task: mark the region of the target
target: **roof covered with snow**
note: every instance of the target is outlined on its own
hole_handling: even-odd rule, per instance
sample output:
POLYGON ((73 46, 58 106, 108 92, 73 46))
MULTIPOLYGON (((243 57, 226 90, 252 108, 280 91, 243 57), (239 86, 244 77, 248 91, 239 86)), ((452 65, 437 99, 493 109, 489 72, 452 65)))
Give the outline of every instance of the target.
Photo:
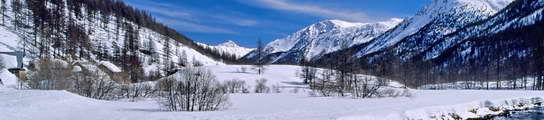
POLYGON ((112 72, 117 72, 115 73, 119 72, 122 72, 122 70, 118 67, 112 63, 108 61, 102 61, 97 64, 102 65, 108 69, 112 72))

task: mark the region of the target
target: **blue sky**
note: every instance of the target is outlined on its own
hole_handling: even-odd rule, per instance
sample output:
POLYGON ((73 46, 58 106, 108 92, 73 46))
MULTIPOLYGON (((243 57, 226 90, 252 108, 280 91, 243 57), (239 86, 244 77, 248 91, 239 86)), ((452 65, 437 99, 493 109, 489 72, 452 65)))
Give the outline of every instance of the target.
POLYGON ((275 39, 284 37, 304 27, 317 22, 329 19, 336 19, 354 22, 372 22, 388 20, 392 18, 405 18, 411 16, 432 0, 122 0, 135 7, 147 11, 161 22, 173 28, 192 39, 196 41, 214 45, 230 40, 234 40, 239 44, 246 47, 255 47, 255 43, 256 39, 260 39, 265 43, 275 39))

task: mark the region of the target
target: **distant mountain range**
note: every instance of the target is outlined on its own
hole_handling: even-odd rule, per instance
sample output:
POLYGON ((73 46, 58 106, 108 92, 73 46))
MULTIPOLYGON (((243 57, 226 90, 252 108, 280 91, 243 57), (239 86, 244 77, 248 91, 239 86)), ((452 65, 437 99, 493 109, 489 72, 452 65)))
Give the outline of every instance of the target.
POLYGON ((222 55, 230 55, 235 56, 236 59, 238 59, 242 57, 250 52, 254 50, 254 48, 248 48, 240 46, 235 42, 233 40, 229 40, 226 42, 222 43, 215 46, 207 45, 208 44, 199 43, 199 45, 203 46, 203 47, 211 49, 222 55))
MULTIPOLYGON (((471 77, 483 77, 482 73, 488 74, 486 79, 500 79, 522 77, 540 71, 544 66, 544 41, 543 10, 544 0, 434 0, 429 4, 420 10, 417 14, 402 21, 398 20, 378 23, 351 23, 334 20, 325 21, 312 25, 285 38, 275 40, 265 46, 264 52, 265 56, 260 60, 276 64, 299 64, 301 60, 311 59, 315 66, 336 66, 336 68, 351 68, 372 71, 377 75, 385 75, 385 73, 396 73, 401 75, 387 75, 393 79, 411 79, 415 83, 404 83, 408 84, 417 84, 418 80, 427 79, 439 80, 456 76, 471 77), (495 78, 489 78, 492 72, 495 78), (431 75, 438 78, 425 77, 431 75)), ((244 57, 245 60, 258 60, 252 52, 244 57)))
MULTIPOLYGON (((402 21, 401 19, 393 19, 385 22, 367 23, 354 23, 338 20, 328 20, 317 23, 304 28, 293 34, 283 38, 275 40, 267 44, 263 47, 264 57, 261 58, 262 62, 280 64, 298 64, 303 57, 308 60, 317 58, 321 55, 336 51, 337 50, 344 49, 359 44, 366 43, 388 30, 392 28, 402 21)), ((242 59, 252 61, 256 61, 255 52, 251 52, 242 59)))

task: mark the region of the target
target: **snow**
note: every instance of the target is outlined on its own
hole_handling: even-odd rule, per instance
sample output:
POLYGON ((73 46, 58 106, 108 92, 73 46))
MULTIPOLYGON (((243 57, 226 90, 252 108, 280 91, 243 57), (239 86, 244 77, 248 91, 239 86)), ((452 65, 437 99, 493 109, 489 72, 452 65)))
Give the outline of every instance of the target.
POLYGON ((134 102, 112 101, 101 101, 85 98, 63 91, 53 91, 17 90, 1 89, 0 94, 0 116, 6 119, 13 120, 69 120, 73 119, 84 120, 174 120, 180 119, 201 120, 328 120, 332 119, 345 120, 371 120, 375 119, 390 120, 394 120, 411 118, 418 119, 430 119, 429 116, 438 115, 447 112, 454 112, 462 116, 472 116, 469 110, 475 108, 482 108, 483 104, 489 101, 493 105, 500 106, 512 105, 503 103, 505 100, 510 101, 521 99, 527 101, 534 96, 543 96, 542 92, 530 91, 466 91, 458 90, 436 91, 414 91, 414 97, 410 98, 396 98, 366 99, 362 100, 358 99, 327 97, 309 97, 305 94, 286 93, 276 94, 235 94, 230 96, 233 106, 229 109, 221 111, 209 112, 166 112, 161 110, 155 101, 149 100, 134 102))
MULTIPOLYGON (((446 51, 456 44, 460 44, 464 39, 481 37, 498 33, 507 29, 514 29, 526 26, 541 21, 542 15, 542 5, 537 5, 543 1, 539 0, 541 1, 517 1, 517 3, 511 5, 514 6, 504 10, 500 13, 495 15, 491 18, 484 21, 481 24, 464 28, 460 30, 455 34, 451 34, 448 38, 444 39, 444 42, 438 44, 433 48, 431 52, 425 54, 426 59, 432 59, 438 56, 446 51), (533 6, 529 7, 518 8, 524 6, 533 6), (531 11, 526 13, 521 11, 531 11)), ((474 57, 478 55, 466 56, 469 57, 474 57)), ((517 54, 521 54, 524 52, 520 52, 517 54)))
MULTIPOLYGON (((83 50, 90 51, 105 51, 105 54, 113 56, 116 49, 124 46, 124 39, 127 29, 116 29, 120 28, 117 23, 126 23, 136 27, 135 23, 127 20, 123 18, 119 18, 112 14, 105 15, 101 12, 93 13, 97 15, 86 15, 90 13, 85 7, 81 7, 81 11, 83 18, 73 18, 75 24, 83 29, 83 31, 88 31, 89 43, 91 50, 86 48, 83 50), (103 21, 106 16, 109 21, 103 21)), ((186 53, 187 60, 190 62, 193 60, 197 60, 204 65, 211 65, 224 64, 195 50, 190 46, 182 44, 175 40, 162 35, 150 29, 141 26, 140 25, 135 33, 138 33, 140 51, 150 50, 151 56, 143 52, 138 52, 140 59, 142 63, 148 63, 152 60, 157 63, 167 63, 172 62, 176 63, 182 52, 186 53), (164 46, 170 46, 170 58, 166 59, 164 46)), ((7 0, 5 17, 7 22, 0 27, 0 52, 22 50, 23 39, 33 43, 41 43, 43 39, 37 36, 36 41, 32 41, 35 39, 31 28, 35 25, 31 22, 24 22, 26 27, 15 29, 13 22, 14 14, 11 4, 13 0, 7 0)), ((40 50, 45 49, 32 45, 34 44, 28 44, 25 49, 26 49, 28 58, 34 58, 38 57, 37 53, 41 53, 40 50)), ((89 59, 78 60, 80 61, 93 62, 99 62, 98 55, 93 52, 89 55, 89 59)), ((9 56, 1 55, 0 56, 4 56, 5 61, 10 61, 7 67, 14 67, 17 65, 11 65, 16 59, 9 56)), ((68 11, 66 6, 63 12, 67 16, 75 17, 75 13, 68 11)), ((63 55, 63 51, 49 46, 49 52, 57 51, 62 53, 53 53, 59 55, 63 55)), ((81 58, 76 55, 72 57, 62 56, 67 59, 74 58, 81 58)), ((165 68, 167 64, 158 64, 159 65, 156 67, 165 68)), ((23 21, 31 21, 33 19, 25 17, 23 21)), ((66 38, 65 34, 59 34, 61 38, 66 38)), ((31 12, 27 9, 23 9, 22 12, 31 12)), ((52 8, 54 4, 48 4, 52 8)), ((31 59, 25 59, 26 62, 31 59)), ((69 20, 68 18, 63 20, 69 20)))
POLYGON ((116 72, 114 73, 122 72, 122 70, 118 67, 112 63, 108 61, 102 61, 98 63, 98 65, 102 65, 109 69, 111 72, 116 72))
POLYGON ((265 67, 265 73, 260 75, 256 73, 253 66, 247 65, 226 65, 222 66, 207 66, 208 69, 217 76, 217 78, 220 82, 230 80, 236 79, 245 81, 248 86, 253 87, 256 85, 256 80, 263 78, 268 80, 267 83, 269 86, 274 85, 280 85, 284 87, 304 87, 299 85, 302 81, 301 78, 297 77, 297 71, 300 71, 300 67, 296 66, 284 65, 273 65, 265 67), (243 68, 247 68, 247 73, 242 73, 238 71, 243 68))
POLYGON ((356 56, 362 56, 374 53, 385 49, 397 44, 402 40, 421 31, 422 28, 427 27, 434 29, 441 34, 430 37, 435 37, 441 35, 445 35, 454 32, 468 24, 482 20, 493 15, 513 1, 514 0, 434 0, 432 2, 422 9, 414 16, 402 22, 395 28, 389 31, 385 34, 377 38, 362 50, 357 53, 356 56))
POLYGON ((240 46, 236 44, 233 40, 228 40, 227 42, 223 43, 222 43, 216 46, 232 47, 240 47, 240 46))
POLYGON ((487 6, 491 6, 494 9, 498 11, 499 10, 510 4, 513 1, 511 0, 485 0, 484 4, 485 3, 489 5, 487 6))
MULTIPOLYGON (((283 59, 289 59, 294 56, 298 52, 306 52, 305 58, 310 59, 316 57, 323 52, 326 53, 330 53, 343 48, 341 47, 347 47, 368 42, 372 39, 392 28, 398 24, 402 19, 394 18, 387 21, 372 23, 354 23, 338 20, 328 20, 313 24, 298 31, 284 38, 277 39, 265 45, 264 48, 265 56, 273 54, 280 53, 281 55, 273 60, 266 62, 274 63, 282 60, 283 59)), ((247 56, 251 57, 255 55, 251 53, 247 56)))
POLYGON ((228 40, 227 42, 219 44, 215 46, 208 45, 203 43, 197 43, 203 47, 212 48, 216 50, 221 53, 221 54, 226 53, 233 55, 234 55, 238 58, 240 58, 244 56, 250 52, 254 50, 254 48, 248 48, 240 46, 237 44, 232 40, 228 40))
POLYGON ((367 24, 365 23, 351 23, 346 21, 338 20, 332 19, 334 20, 329 20, 325 22, 330 22, 330 24, 333 24, 338 26, 342 28, 353 27, 361 26, 367 24))
POLYGON ((72 72, 82 72, 82 68, 79 66, 74 66, 72 70, 72 72))
MULTIPOLYGON (((83 120, 201 120, 328 120, 332 119, 345 120, 369 120, 380 119, 384 120, 413 119, 431 119, 431 116, 438 116, 454 113, 464 118, 469 117, 475 117, 486 114, 497 114, 488 110, 488 106, 504 107, 506 108, 516 103, 530 103, 535 100, 530 98, 544 97, 543 91, 489 91, 467 90, 443 90, 439 91, 425 90, 412 90, 412 97, 358 99, 346 97, 313 97, 307 94, 307 90, 301 88, 299 92, 285 90, 281 93, 259 94, 231 94, 230 97, 232 105, 229 109, 209 112, 168 112, 162 110, 154 99, 146 99, 134 102, 124 101, 103 101, 86 98, 64 91, 21 90, 9 89, 0 89, 0 113, 1 119, 16 120, 70 120, 74 119, 83 120), (473 109, 477 109, 477 115, 468 111, 473 109)), ((218 66, 206 66, 222 81, 236 78, 250 82, 260 77, 269 79, 270 84, 280 84, 288 87, 290 82, 301 82, 300 78, 296 77, 296 72, 301 67, 284 65, 278 65, 268 66, 264 75, 258 75, 250 69, 247 74, 236 72, 238 68, 251 66, 231 65, 220 65, 218 66)), ((141 84, 153 84, 151 81, 141 84)))
POLYGON ((3 84, 4 85, 0 85, 0 88, 4 87, 5 89, 5 87, 10 88, 15 88, 17 84, 17 79, 18 79, 14 74, 10 73, 7 69, 2 69, 4 70, 0 70, 0 78, 3 84))

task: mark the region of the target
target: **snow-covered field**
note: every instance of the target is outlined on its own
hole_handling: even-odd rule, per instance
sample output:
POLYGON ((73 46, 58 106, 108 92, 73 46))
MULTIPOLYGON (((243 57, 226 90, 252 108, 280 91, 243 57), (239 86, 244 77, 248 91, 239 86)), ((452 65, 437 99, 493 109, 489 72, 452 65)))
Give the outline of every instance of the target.
POLYGON ((410 98, 357 99, 326 97, 310 97, 305 94, 282 93, 280 94, 239 94, 231 95, 232 107, 226 110, 213 112, 167 112, 160 109, 157 103, 153 100, 134 102, 100 101, 82 97, 63 91, 8 90, 0 90, 0 113, 1 119, 12 120, 131 120, 238 120, 313 120, 340 119, 393 119, 416 118, 430 118, 429 116, 437 115, 441 113, 452 112, 467 116, 472 116, 468 111, 472 108, 477 108, 486 102, 486 100, 494 100, 497 105, 504 104, 502 100, 508 100, 520 98, 530 98, 534 96, 543 96, 542 92, 518 91, 466 91, 456 90, 434 91, 413 91, 414 96, 410 98))
MULTIPOLYGON (((449 113, 455 113, 463 118, 492 113, 488 107, 511 107, 520 103, 530 103, 538 101, 538 99, 530 99, 536 97, 544 97, 544 92, 534 91, 487 91, 465 90, 443 90, 439 91, 421 90, 411 90, 413 97, 358 99, 336 97, 311 97, 305 90, 301 90, 296 93, 290 89, 281 93, 259 94, 231 94, 230 98, 232 106, 226 110, 210 112, 169 112, 161 110, 155 100, 149 99, 135 102, 117 101, 102 101, 83 97, 64 91, 18 90, 7 88, 0 88, 0 120, 122 120, 327 120, 331 119, 348 120, 375 119, 389 119, 394 120, 411 118, 418 119, 431 119, 431 116, 438 116, 449 113), (474 109, 478 112, 475 114, 469 111, 474 109)), ((254 74, 250 66, 240 66, 231 65, 227 66, 207 66, 221 81, 235 78, 246 81, 250 85, 255 84, 251 82, 260 77, 269 79, 269 84, 278 84, 282 86, 302 86, 293 83, 300 83, 300 78, 295 76, 300 67, 292 66, 269 66, 267 72, 263 75, 254 74), (235 72, 242 67, 248 67, 248 73, 235 72)))

